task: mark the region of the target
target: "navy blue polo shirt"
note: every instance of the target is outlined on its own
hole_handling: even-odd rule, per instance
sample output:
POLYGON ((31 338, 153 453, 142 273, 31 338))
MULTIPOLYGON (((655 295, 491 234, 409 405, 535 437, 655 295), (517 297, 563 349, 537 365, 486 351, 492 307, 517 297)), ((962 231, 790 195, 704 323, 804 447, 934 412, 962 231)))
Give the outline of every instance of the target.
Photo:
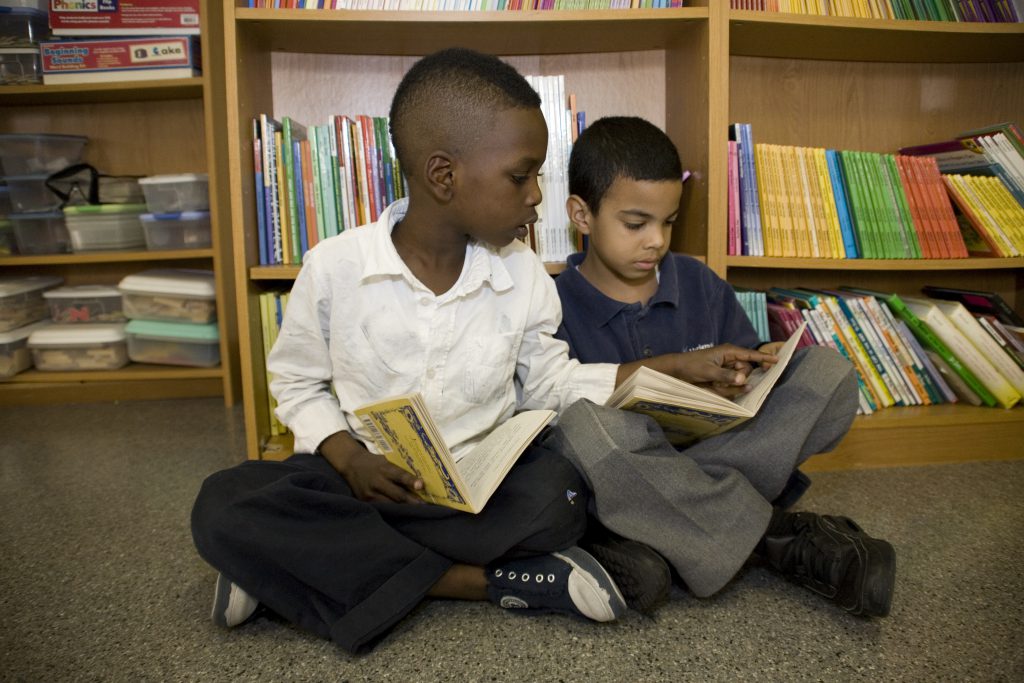
POLYGON ((566 268, 555 280, 563 310, 563 321, 555 336, 569 343, 571 355, 584 362, 623 363, 673 352, 687 352, 729 342, 747 348, 756 348, 760 343, 753 327, 739 303, 731 286, 698 260, 679 254, 668 253, 659 266, 660 279, 657 291, 647 304, 623 303, 606 297, 576 270, 584 255, 580 253, 569 257, 566 268))

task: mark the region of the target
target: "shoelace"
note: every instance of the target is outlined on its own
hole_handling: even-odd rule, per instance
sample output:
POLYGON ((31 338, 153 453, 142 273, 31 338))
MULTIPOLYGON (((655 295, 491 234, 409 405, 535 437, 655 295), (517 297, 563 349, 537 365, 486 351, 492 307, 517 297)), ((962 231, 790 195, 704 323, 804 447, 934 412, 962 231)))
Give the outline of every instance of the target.
POLYGON ((822 534, 814 533, 808 522, 797 523, 796 538, 786 547, 783 566, 791 567, 794 574, 837 588, 842 578, 841 574, 843 554, 839 549, 827 543, 821 543, 826 537, 822 534))

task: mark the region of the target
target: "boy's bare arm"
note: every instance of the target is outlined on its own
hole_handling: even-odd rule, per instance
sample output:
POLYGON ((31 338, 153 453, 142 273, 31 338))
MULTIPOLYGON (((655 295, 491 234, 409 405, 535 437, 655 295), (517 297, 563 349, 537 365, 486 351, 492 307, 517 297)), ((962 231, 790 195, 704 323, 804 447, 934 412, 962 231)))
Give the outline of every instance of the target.
POLYGON ((345 479, 358 499, 366 501, 389 501, 415 504, 424 503, 415 493, 423 488, 423 482, 409 473, 390 463, 382 456, 370 452, 346 431, 340 431, 328 437, 320 444, 318 451, 345 479))
POLYGON ((730 344, 723 344, 711 348, 688 352, 667 354, 620 365, 616 377, 616 387, 620 384, 642 365, 693 384, 704 386, 721 395, 731 398, 748 391, 745 385, 755 363, 773 364, 779 360, 775 355, 730 344))

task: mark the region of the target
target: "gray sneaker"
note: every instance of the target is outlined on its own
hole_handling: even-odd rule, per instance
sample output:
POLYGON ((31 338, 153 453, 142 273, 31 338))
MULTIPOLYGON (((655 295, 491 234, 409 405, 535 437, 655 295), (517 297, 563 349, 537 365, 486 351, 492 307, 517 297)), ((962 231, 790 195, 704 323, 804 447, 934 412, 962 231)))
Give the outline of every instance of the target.
POLYGON ((258 601, 222 574, 218 574, 211 617, 212 621, 219 626, 229 628, 237 626, 243 623, 253 615, 259 605, 258 601))

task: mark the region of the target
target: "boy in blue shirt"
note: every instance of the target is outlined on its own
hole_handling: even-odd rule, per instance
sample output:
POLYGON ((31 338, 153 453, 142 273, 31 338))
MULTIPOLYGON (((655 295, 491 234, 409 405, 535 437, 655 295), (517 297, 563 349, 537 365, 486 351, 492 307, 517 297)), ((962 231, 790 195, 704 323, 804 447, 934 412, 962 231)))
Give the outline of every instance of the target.
MULTIPOLYGON (((612 532, 648 544, 666 557, 693 594, 704 598, 721 589, 753 554, 794 581, 835 601, 855 615, 885 616, 891 608, 896 556, 890 543, 869 536, 849 518, 786 511, 810 482, 796 468, 811 455, 833 449, 850 428, 858 405, 853 366, 831 349, 814 347, 798 350, 757 416, 734 429, 676 452, 650 417, 581 402, 568 410, 544 443, 572 459, 591 485, 595 516, 612 532)), ((583 362, 626 363, 677 352, 697 359, 734 345, 774 354, 780 343, 761 344, 729 285, 696 259, 667 252, 682 193, 682 171, 678 153, 670 139, 654 125, 636 117, 613 117, 597 120, 581 134, 571 153, 568 210, 570 220, 588 238, 586 253, 573 255, 556 281, 564 316, 557 336, 568 342, 571 354, 583 362)), ((686 377, 685 363, 677 376, 732 398, 745 389, 742 384, 707 383, 698 376, 686 377)), ((748 376, 752 365, 742 361, 729 366, 748 376)))

